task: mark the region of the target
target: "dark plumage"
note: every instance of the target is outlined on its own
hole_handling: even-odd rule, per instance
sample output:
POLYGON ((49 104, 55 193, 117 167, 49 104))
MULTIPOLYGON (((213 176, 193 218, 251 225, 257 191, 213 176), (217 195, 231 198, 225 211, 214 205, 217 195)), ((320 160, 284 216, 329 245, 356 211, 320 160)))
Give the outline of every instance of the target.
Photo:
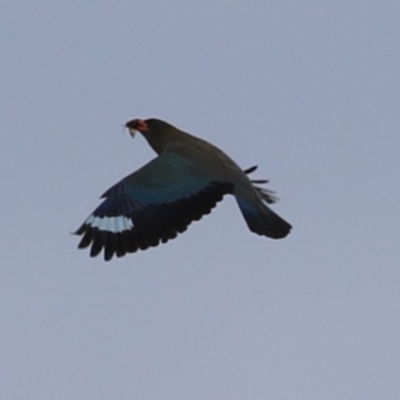
POLYGON ((104 260, 110 260, 114 255, 118 257, 164 243, 186 230, 190 223, 209 213, 226 194, 234 195, 250 230, 258 234, 276 239, 286 237, 292 226, 271 210, 267 205, 273 203, 277 200, 273 192, 255 185, 269 182, 265 180, 250 180, 247 175, 253 172, 257 167, 252 167, 244 171, 222 151, 205 141, 182 131, 163 121, 153 118, 145 120, 135 119, 125 124, 133 137, 138 130, 146 139, 158 156, 138 170, 114 185, 101 196, 104 200, 86 220, 75 233, 82 236, 78 248, 90 247, 90 256, 96 256, 104 249, 104 260))

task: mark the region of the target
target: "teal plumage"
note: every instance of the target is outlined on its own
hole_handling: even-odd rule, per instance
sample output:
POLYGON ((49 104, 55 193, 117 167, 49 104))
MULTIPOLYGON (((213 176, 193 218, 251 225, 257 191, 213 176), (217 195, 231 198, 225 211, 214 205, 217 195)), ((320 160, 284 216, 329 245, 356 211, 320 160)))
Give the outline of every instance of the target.
POLYGON ((164 243, 186 230, 190 223, 209 213, 226 194, 234 195, 250 230, 258 234, 277 239, 286 237, 292 226, 276 214, 267 205, 278 200, 271 191, 256 185, 268 181, 251 181, 246 175, 254 171, 256 167, 243 171, 235 162, 219 149, 205 141, 182 131, 163 121, 154 118, 145 120, 134 119, 125 124, 133 137, 137 130, 145 137, 158 156, 137 171, 123 179, 104 193, 102 202, 75 233, 82 236, 79 248, 91 247, 90 256, 97 256, 103 249, 105 261, 111 259, 114 255, 118 257, 164 243))

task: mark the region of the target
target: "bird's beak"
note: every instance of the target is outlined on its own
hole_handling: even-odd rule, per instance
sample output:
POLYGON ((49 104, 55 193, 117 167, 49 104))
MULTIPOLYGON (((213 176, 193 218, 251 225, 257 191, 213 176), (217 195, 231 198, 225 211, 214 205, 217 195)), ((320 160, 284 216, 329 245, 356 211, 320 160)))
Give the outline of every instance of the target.
POLYGON ((145 120, 135 119, 134 120, 128 121, 125 125, 126 129, 127 127, 132 138, 134 138, 136 134, 137 131, 142 132, 148 132, 149 130, 149 128, 145 120))

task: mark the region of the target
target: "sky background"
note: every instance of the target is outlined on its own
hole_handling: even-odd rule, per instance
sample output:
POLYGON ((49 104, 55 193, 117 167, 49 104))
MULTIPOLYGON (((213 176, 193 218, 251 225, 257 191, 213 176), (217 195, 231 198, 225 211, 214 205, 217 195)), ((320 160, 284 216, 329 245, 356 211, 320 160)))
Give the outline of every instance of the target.
POLYGON ((1 166, 0 367, 0 398, 7 400, 107 400, 111 399, 172 400, 266 400, 398 400, 400 391, 400 256, 399 229, 400 205, 400 23, 400 1, 86 1, 5 1, 1 4, 1 111, 0 162, 1 166), (218 145, 242 166, 260 165, 253 177, 268 178, 281 199, 273 208, 295 226, 290 236, 277 242, 250 233, 232 196, 225 199, 213 212, 170 243, 107 263, 76 248, 79 239, 71 234, 98 204, 98 197, 110 186, 155 156, 140 135, 133 141, 121 125, 133 118, 159 117, 218 145))

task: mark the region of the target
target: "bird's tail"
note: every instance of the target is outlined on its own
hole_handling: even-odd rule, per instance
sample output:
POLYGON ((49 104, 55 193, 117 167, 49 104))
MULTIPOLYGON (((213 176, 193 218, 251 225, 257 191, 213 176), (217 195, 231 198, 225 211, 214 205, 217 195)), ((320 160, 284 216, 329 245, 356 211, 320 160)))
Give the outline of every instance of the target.
POLYGON ((282 238, 288 235, 292 227, 290 224, 269 208, 264 200, 252 201, 246 200, 238 196, 235 196, 240 209, 250 230, 255 233, 276 239, 282 238))
MULTIPOLYGON (((248 188, 243 192, 235 190, 234 193, 236 200, 248 226, 251 231, 261 235, 276 239, 282 238, 288 235, 292 227, 290 224, 270 209, 268 205, 277 201, 278 199, 274 194, 274 192, 256 185, 254 184, 260 184, 267 183, 267 180, 251 180, 253 190, 258 193, 250 193, 251 188, 248 188)), ((255 166, 243 171, 247 174, 251 173, 258 167, 255 166)))

